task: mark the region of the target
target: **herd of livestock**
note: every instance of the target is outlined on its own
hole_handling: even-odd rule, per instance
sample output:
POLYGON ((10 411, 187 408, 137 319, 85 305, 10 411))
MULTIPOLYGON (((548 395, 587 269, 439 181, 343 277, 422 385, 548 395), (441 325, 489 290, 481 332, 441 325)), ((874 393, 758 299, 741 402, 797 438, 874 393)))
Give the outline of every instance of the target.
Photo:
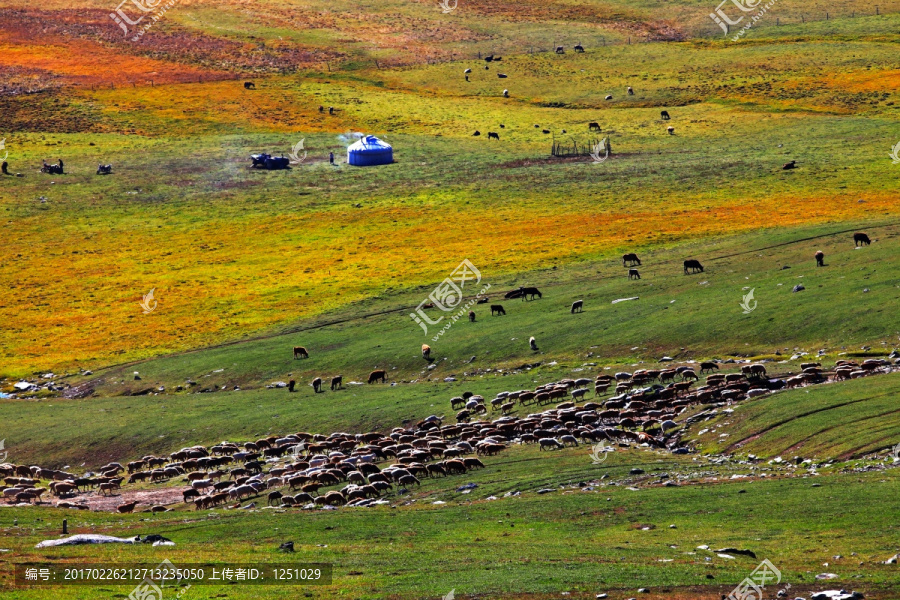
MULTIPOLYGON (((776 390, 891 372, 890 361, 870 358, 860 363, 841 359, 828 371, 818 363, 801 364, 802 372, 782 378, 770 376, 764 364, 742 364, 738 373, 717 373, 723 363, 711 362, 668 368, 598 375, 594 378, 565 379, 527 390, 498 393, 492 400, 468 392, 450 400, 451 409, 458 410, 455 423, 444 424, 444 418, 433 415, 407 428, 395 428, 389 433, 372 432, 357 434, 338 432, 326 435, 301 432, 238 443, 224 441, 211 447, 197 446, 184 448, 165 457, 149 456, 123 464, 113 462, 83 475, 37 466, 1 464, 0 471, 6 485, 3 494, 11 503, 39 503, 46 496, 58 497, 57 507, 88 509, 85 503, 76 501, 82 493, 95 491, 100 495, 113 495, 127 484, 188 482, 181 499, 201 510, 228 503, 236 509, 243 500, 265 495, 268 505, 297 506, 366 506, 386 503, 385 494, 419 484, 422 478, 446 477, 485 467, 479 458, 495 455, 515 444, 538 444, 542 451, 597 442, 634 443, 680 451, 677 418, 693 405, 721 405, 765 395, 776 390), (521 407, 540 407, 556 403, 554 407, 522 416, 511 414, 521 407)), ((138 500, 118 505, 118 512, 134 512, 138 500)), ((143 508, 154 512, 170 510, 163 504, 143 508)))

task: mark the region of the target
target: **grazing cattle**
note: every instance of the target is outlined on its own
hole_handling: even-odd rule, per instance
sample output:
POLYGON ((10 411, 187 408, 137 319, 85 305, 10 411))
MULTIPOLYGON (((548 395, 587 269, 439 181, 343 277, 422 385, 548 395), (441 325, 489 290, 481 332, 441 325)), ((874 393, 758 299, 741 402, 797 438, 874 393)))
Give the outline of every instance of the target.
POLYGON ((382 383, 386 383, 386 372, 383 370, 376 370, 371 372, 368 378, 368 383, 371 384, 376 382, 380 380, 382 383))
POLYGON ((668 111, 664 110, 662 110, 660 114, 661 114, 661 119, 664 120, 669 120, 670 118, 668 111))
POLYGON ((295 360, 298 356, 301 358, 309 358, 309 354, 305 347, 293 347, 293 357, 295 360))
POLYGON ((507 75, 502 73, 498 73, 498 78, 506 78, 509 76, 507 75))
POLYGON ((675 130, 673 126, 669 126, 667 127, 667 131, 670 135, 674 135, 675 130))
POLYGON ((629 279, 641 279, 638 269, 633 269, 629 269, 628 274, 629 279))
POLYGON ((484 304, 489 302, 489 297, 485 297, 479 297, 477 300, 476 304, 484 304))
POLYGON ((472 69, 470 68, 468 68, 464 70, 464 74, 470 74, 472 73, 472 69))
POLYGON ((627 87, 627 94, 630 95, 634 95, 634 91, 632 87, 628 86, 630 87, 627 87))
POLYGON ((622 256, 623 267, 636 266, 641 266, 641 261, 635 253, 627 253, 622 256))
POLYGON ((855 246, 868 245, 871 243, 869 238, 866 233, 858 232, 853 235, 855 246))
POLYGON ((426 360, 431 360, 431 355, 430 357, 431 349, 429 345, 423 344, 421 348, 422 353, 422 357, 426 360))
POLYGON ((488 139, 495 139, 499 141, 500 140, 499 135, 498 133, 494 132, 489 132, 488 135, 488 139))
POLYGON ((700 366, 701 366, 700 372, 702 375, 705 371, 720 370, 717 364, 713 362, 702 362, 700 366))
POLYGON ((475 322, 476 320, 476 315, 474 311, 469 311, 468 315, 469 317, 470 322, 475 322))
POLYGON ((562 46, 557 46, 555 49, 555 53, 558 54, 564 54, 565 52, 564 47, 562 46))
POLYGON ((251 89, 255 89, 255 83, 253 82, 248 81, 243 83, 244 87, 244 88, 248 90, 251 89))
POLYGON ((542 132, 544 134, 550 134, 551 132, 551 131, 547 129, 543 129, 542 132))
POLYGON ((685 260, 683 264, 684 268, 684 274, 702 272, 705 270, 699 261, 694 259, 688 259, 690 260, 685 260))
POLYGON ((331 390, 333 391, 342 387, 342 376, 340 375, 332 378, 331 383, 331 390))
POLYGON ((537 346, 535 338, 532 336, 529 340, 529 345, 531 349, 531 350, 536 351, 538 350, 538 346, 537 346))
POLYGON ((589 126, 589 131, 601 131, 601 128, 598 122, 591 122, 587 125, 589 126))
POLYGON ((574 46, 574 51, 578 53, 582 53, 585 51, 582 45, 579 44, 574 46))
POLYGON ((611 95, 607 95, 605 98, 605 100, 609 101, 613 100, 613 96, 611 95))
POLYGON ((797 161, 793 160, 784 164, 782 167, 783 170, 791 170, 796 168, 796 162, 797 161))
MULTIPOLYGON (((502 93, 503 97, 505 98, 509 98, 509 91, 508 89, 504 89, 502 93)), ((499 136, 497 139, 499 140, 499 136)))
POLYGON ((318 393, 322 391, 322 380, 320 377, 316 377, 312 382, 312 386, 314 389, 314 393, 318 393))
POLYGON ((570 313, 573 314, 577 312, 582 312, 583 308, 583 300, 578 300, 573 303, 571 307, 570 313))
POLYGON ((824 260, 825 254, 821 251, 817 251, 815 254, 816 266, 819 267, 824 267, 824 260))
POLYGON ((498 316, 502 315, 506 315, 506 313, 502 305, 491 305, 491 315, 493 316, 497 315, 498 316))

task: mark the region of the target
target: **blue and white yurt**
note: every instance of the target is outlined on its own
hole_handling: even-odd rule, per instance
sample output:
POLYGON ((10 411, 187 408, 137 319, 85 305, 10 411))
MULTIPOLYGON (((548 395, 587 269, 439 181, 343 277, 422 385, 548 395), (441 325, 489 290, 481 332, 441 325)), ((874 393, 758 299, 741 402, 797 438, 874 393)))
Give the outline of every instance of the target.
POLYGON ((388 164, 393 162, 392 146, 374 136, 365 136, 360 139, 348 147, 348 161, 349 165, 358 166, 370 166, 388 164))

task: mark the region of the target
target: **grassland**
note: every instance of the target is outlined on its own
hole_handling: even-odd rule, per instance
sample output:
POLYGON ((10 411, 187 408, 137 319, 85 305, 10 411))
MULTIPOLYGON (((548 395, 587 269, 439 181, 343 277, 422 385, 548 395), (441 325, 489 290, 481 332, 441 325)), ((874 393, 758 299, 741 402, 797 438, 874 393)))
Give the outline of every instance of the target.
MULTIPOLYGON (((729 42, 707 16, 716 6, 686 0, 462 1, 450 15, 426 0, 369 2, 290 0, 275 7, 235 2, 179 2, 138 43, 125 40, 100 0, 31 4, 12 0, 0 21, 0 131, 13 175, 0 178, 0 213, 6 217, 0 261, 0 392, 20 378, 54 371, 64 383, 92 388, 94 396, 73 401, 50 393, 0 400, 5 448, 12 462, 81 469, 223 439, 242 441, 273 433, 385 430, 449 410, 448 398, 467 390, 486 395, 599 371, 727 357, 766 359, 771 374, 795 373, 803 360, 887 355, 900 337, 894 312, 900 298, 896 168, 887 154, 897 142, 900 1, 866 2, 780 2, 738 42, 729 42), (407 316, 465 257, 479 267, 492 298, 519 285, 537 285, 545 296, 533 302, 504 301, 508 315, 494 318, 479 304, 476 323, 459 322, 434 343, 407 316), (342 158, 348 131, 378 134, 395 146, 395 164, 371 170, 326 163, 329 151, 342 158), (548 157, 552 140, 589 141, 609 135, 614 154, 604 163, 548 157), (288 152, 302 138, 309 158, 285 173, 249 170, 250 151, 288 152), (308 380, 342 373, 347 389, 313 395, 308 380), (639 252, 641 280, 628 281, 619 256, 639 252), (391 386, 354 385, 375 368, 385 368, 391 386), (41 175, 40 163, 62 157, 67 175, 41 175), (704 274, 683 276, 683 259, 701 258, 704 274), (850 235, 867 230, 875 243, 856 251, 850 235), (138 302, 152 287, 159 305, 144 315, 138 302), (293 378, 301 384, 297 394, 265 386, 293 378), (418 347, 430 342, 437 360, 428 370, 418 347), (759 305, 748 315, 739 304, 751 289, 759 305), (294 345, 310 348, 309 360, 291 360, 294 345), (100 162, 115 166, 109 178, 92 174, 100 162), (825 251, 827 268, 815 268, 812 253, 825 251), (573 316, 567 307, 580 298, 586 310, 573 316), (484 68, 490 52, 504 57, 484 68)), ((389 495, 390 506, 333 511, 225 510, 126 515, 20 507, 0 508, 1 561, 279 561, 278 543, 295 540, 294 560, 335 562, 335 585, 328 588, 193 587, 184 597, 361 599, 484 598, 631 598, 716 598, 731 591, 764 557, 776 564, 799 597, 827 587, 863 589, 869 599, 897 597, 897 567, 881 563, 895 552, 898 476, 886 454, 900 439, 894 403, 900 385, 895 374, 780 393, 740 404, 683 430, 692 455, 620 447, 598 466, 584 446, 552 453, 519 445, 485 461, 487 468, 389 495), (56 536, 63 517, 73 533, 164 534, 177 542, 173 547, 34 549, 36 542, 56 536), (696 546, 751 548, 759 559, 724 558, 696 546), (838 581, 816 582, 820 572, 835 572, 838 581)), ((6 568, 0 571, 0 594, 23 599, 59 598, 59 589, 15 589, 6 568)), ((65 588, 66 598, 125 598, 130 587, 65 588)))

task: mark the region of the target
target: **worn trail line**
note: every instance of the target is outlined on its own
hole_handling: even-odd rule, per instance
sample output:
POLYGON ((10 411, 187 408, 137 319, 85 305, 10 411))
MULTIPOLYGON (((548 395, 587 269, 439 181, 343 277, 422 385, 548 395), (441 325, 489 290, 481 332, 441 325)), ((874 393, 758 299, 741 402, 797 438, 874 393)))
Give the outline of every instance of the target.
MULTIPOLYGON (((400 307, 316 323, 312 325, 291 327, 271 333, 221 343, 190 350, 161 355, 153 358, 143 359, 110 365, 101 369, 105 371, 121 367, 129 367, 150 361, 228 347, 241 344, 269 339, 300 332, 321 329, 330 326, 358 321, 365 319, 415 310, 410 305, 400 307)), ((703 259, 708 262, 727 259, 818 239, 826 238, 859 231, 857 227, 804 238, 730 254, 703 259)), ((595 281, 597 277, 586 277, 568 281, 564 283, 543 284, 539 287, 552 288, 579 283, 595 281)), ((892 222, 883 224, 865 227, 868 231, 897 225, 892 222)), ((681 264, 681 258, 654 263, 659 265, 676 264, 681 264)), ((461 304, 477 296, 465 296, 460 300, 461 304)), ((615 274, 620 276, 621 272, 616 270, 615 274)), ((501 291, 497 293, 506 294, 501 291)))

